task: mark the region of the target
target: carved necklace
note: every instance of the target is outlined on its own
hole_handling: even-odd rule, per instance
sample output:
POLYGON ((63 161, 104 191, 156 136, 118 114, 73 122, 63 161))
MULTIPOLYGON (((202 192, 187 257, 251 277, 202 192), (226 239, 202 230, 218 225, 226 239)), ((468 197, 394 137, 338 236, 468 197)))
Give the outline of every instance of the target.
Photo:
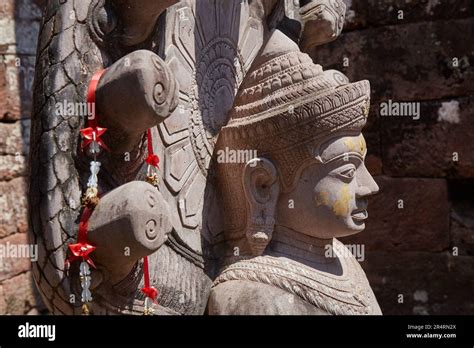
POLYGON ((243 280, 259 282, 275 286, 299 297, 303 300, 333 315, 370 314, 375 310, 371 306, 373 295, 368 289, 369 285, 361 271, 360 266, 354 258, 342 255, 337 251, 343 244, 336 240, 337 247, 335 251, 343 267, 343 275, 338 276, 323 272, 286 258, 265 255, 237 262, 225 268, 214 282, 213 287, 221 283, 232 280, 243 280))

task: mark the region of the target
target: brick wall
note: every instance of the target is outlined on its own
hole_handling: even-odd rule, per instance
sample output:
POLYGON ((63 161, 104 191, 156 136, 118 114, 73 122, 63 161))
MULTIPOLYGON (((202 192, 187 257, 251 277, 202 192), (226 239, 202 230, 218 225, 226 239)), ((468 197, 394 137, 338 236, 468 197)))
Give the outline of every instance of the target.
POLYGON ((342 37, 328 45, 314 50, 311 54, 315 61, 325 67, 342 71, 352 80, 369 79, 373 90, 369 123, 365 133, 368 143, 367 165, 380 187, 380 193, 371 199, 369 205, 369 219, 366 231, 357 236, 343 240, 346 244, 359 243, 364 245, 366 260, 362 262, 384 313, 389 314, 474 314, 474 89, 474 4, 471 0, 417 1, 385 0, 363 1, 347 1, 347 22, 342 37), (389 101, 420 103, 420 117, 381 116, 381 103, 389 101))
MULTIPOLYGON (((31 91, 33 80, 37 37, 41 18, 40 1, 24 0, 1 0, 0 5, 0 245, 28 245, 27 230, 27 169, 26 165, 28 149, 31 105, 31 91)), ((35 314, 45 310, 35 289, 30 269, 30 260, 26 258, 0 258, 0 314, 35 314)))

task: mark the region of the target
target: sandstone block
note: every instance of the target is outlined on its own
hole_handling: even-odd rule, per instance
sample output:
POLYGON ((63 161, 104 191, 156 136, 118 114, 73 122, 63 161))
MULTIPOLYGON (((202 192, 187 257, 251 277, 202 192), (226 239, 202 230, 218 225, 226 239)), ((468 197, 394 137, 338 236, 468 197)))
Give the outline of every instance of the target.
POLYGON ((366 230, 352 237, 340 240, 346 244, 364 244, 366 250, 427 251, 441 251, 449 247, 449 210, 448 193, 446 181, 441 179, 425 179, 403 178, 397 179, 380 176, 375 178, 380 188, 380 192, 370 198, 368 208, 369 218, 366 224, 366 230))
POLYGON ((27 55, 12 55, 8 55, 0 56, 0 121, 6 121, 11 122, 22 118, 26 118, 30 117, 32 102, 32 87, 34 76, 34 72, 35 58, 27 55))
POLYGON ((29 120, 19 121, 21 122, 9 123, 0 123, 0 155, 15 155, 13 156, 25 155, 28 153, 29 147, 29 138, 30 124, 29 120))
POLYGON ((6 306, 6 312, 3 314, 20 315, 27 314, 33 308, 38 307, 38 299, 35 295, 35 291, 33 282, 31 272, 26 272, 5 281, 2 284, 6 306))
POLYGON ((410 117, 381 117, 381 139, 383 157, 384 161, 383 166, 385 174, 393 176, 438 177, 464 177, 468 178, 474 176, 474 151, 472 151, 472 135, 474 131, 474 123, 471 116, 474 112, 474 97, 461 98, 442 101, 420 103, 420 120, 415 120, 410 117))
POLYGON ((0 238, 4 237, 17 232, 27 232, 27 201, 26 184, 24 178, 17 178, 7 182, 0 182, 0 238))
POLYGON ((450 183, 449 189, 452 201, 451 214, 451 222, 450 226, 451 230, 451 249, 461 255, 467 255, 474 256, 474 203, 472 199, 474 192, 474 184, 468 182, 457 182, 455 181, 450 183))
POLYGON ((474 22, 470 19, 456 19, 372 28, 362 31, 354 31, 343 33, 339 39, 312 52, 311 55, 316 62, 326 68, 333 68, 344 72, 352 80, 368 79, 372 85, 374 101, 384 98, 390 98, 401 101, 424 100, 433 100, 458 96, 474 94, 474 86, 471 82, 474 76, 473 59, 472 50, 467 49, 465 40, 460 39, 460 32, 471 38, 474 34, 474 22), (453 66, 454 57, 458 58, 458 67, 453 66))
POLYGON ((0 283, 0 315, 2 315, 6 314, 6 305, 4 293, 3 287, 0 283))
MULTIPOLYGON (((12 278, 14 276, 29 270, 31 266, 31 259, 23 257, 0 257, 0 281, 12 278)), ((19 248, 15 246, 21 245, 24 246, 29 244, 28 239, 26 233, 19 233, 0 240, 0 245, 2 245, 2 249, 12 247, 12 246, 19 250, 19 248)), ((14 255, 10 252, 4 256, 9 256, 14 255)))
POLYGON ((363 1, 356 1, 346 0, 346 22, 344 26, 346 30, 360 29, 369 26, 398 25, 412 22, 431 21, 448 19, 463 18, 471 16, 474 10, 474 2, 467 0, 421 1, 384 0, 384 1, 373 0, 363 1), (401 20, 399 11, 403 11, 401 20))
POLYGON ((26 157, 21 155, 15 156, 9 155, 0 156, 0 180, 10 180, 14 178, 21 176, 25 176, 27 173, 26 167, 27 169, 26 157))
POLYGON ((474 258, 466 256, 453 256, 447 252, 439 253, 401 252, 379 252, 371 251, 362 265, 366 273, 384 314, 400 315, 420 314, 443 315, 452 315, 473 314, 474 306, 472 302, 472 295, 474 291, 474 269, 472 265, 474 258), (399 303, 402 294, 403 303, 399 303))

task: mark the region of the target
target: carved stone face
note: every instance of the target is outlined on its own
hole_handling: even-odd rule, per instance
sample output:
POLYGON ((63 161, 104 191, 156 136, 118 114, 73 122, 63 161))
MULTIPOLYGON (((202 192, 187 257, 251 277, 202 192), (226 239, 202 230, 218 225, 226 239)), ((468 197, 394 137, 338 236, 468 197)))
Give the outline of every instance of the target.
POLYGON ((290 192, 281 194, 278 201, 277 224, 283 225, 299 232, 319 238, 327 238, 347 236, 362 231, 365 227, 365 221, 367 217, 367 196, 377 193, 379 188, 364 165, 366 150, 365 138, 361 134, 357 136, 341 136, 328 142, 315 151, 320 157, 323 163, 314 163, 304 168, 294 189, 290 192), (294 206, 290 202, 294 202, 294 206))
POLYGON ((302 35, 302 40, 301 44, 303 51, 309 50, 311 48, 335 40, 341 33, 344 21, 345 13, 345 5, 343 1, 339 0, 323 1, 325 0, 313 0, 311 1, 306 1, 306 5, 302 6, 300 13, 304 28, 302 35))

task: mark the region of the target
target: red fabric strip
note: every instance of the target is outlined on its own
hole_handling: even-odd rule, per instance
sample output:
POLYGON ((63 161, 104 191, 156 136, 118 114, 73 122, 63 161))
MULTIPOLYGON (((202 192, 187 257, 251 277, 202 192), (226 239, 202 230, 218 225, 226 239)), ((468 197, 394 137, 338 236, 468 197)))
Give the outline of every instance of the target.
POLYGON ((148 257, 146 255, 143 259, 143 263, 144 275, 145 288, 149 288, 150 284, 149 271, 148 261, 148 257))
MULTIPOLYGON (((146 255, 143 259, 144 284, 144 287, 141 289, 144 294, 155 302, 158 294, 157 290, 153 287, 150 287, 150 280, 148 259, 146 255)), ((153 148, 152 134, 151 129, 147 129, 147 144, 148 156, 145 160, 146 163, 154 167, 158 167, 159 159, 154 153, 153 148)))
POLYGON ((156 297, 157 299, 158 292, 155 288, 150 286, 149 266, 148 262, 148 258, 146 255, 143 259, 144 280, 144 286, 141 290, 144 294, 154 302, 156 302, 156 297))
POLYGON ((147 140, 148 154, 149 156, 154 154, 153 148, 152 139, 151 129, 148 129, 147 132, 147 140))
POLYGON ((78 243, 87 243, 88 224, 90 217, 92 213, 92 209, 90 209, 87 207, 85 207, 80 221, 78 233, 78 237, 77 239, 78 243))
POLYGON ((158 168, 159 161, 159 157, 158 156, 154 154, 153 145, 153 143, 151 129, 148 129, 147 134, 147 143, 148 155, 146 159, 145 158, 145 162, 151 166, 158 168))
POLYGON ((98 86, 99 82, 105 71, 105 69, 104 69, 95 73, 92 78, 89 85, 87 96, 87 101, 88 105, 94 105, 93 109, 92 107, 93 113, 92 118, 88 118, 88 123, 90 127, 97 127, 98 125, 98 116, 96 112, 95 113, 96 106, 95 108, 96 98, 96 90, 98 86))

